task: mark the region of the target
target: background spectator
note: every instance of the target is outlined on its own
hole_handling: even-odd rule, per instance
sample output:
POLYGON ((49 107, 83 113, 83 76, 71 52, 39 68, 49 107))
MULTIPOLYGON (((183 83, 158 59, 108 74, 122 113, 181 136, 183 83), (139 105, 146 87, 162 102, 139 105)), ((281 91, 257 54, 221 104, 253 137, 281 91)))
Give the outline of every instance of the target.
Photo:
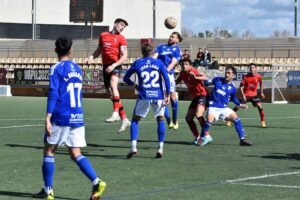
POLYGON ((214 69, 219 70, 219 65, 217 60, 216 57, 212 57, 212 61, 208 68, 209 69, 214 69))

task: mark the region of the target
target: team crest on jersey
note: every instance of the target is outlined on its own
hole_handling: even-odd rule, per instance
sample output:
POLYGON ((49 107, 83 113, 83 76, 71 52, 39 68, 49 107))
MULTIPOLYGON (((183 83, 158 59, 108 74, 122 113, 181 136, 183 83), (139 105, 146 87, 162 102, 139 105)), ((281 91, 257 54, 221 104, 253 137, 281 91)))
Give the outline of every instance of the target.
POLYGON ((176 51, 176 47, 175 47, 171 50, 176 51))
POLYGON ((228 90, 231 90, 232 87, 230 86, 228 86, 228 90))

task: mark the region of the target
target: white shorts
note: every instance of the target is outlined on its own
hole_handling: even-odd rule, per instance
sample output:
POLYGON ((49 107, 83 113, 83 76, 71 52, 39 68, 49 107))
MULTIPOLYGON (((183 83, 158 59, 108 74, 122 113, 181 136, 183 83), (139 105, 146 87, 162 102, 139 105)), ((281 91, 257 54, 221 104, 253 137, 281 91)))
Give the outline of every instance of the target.
MULTIPOLYGON (((174 74, 170 75, 172 74, 168 74, 170 82, 170 92, 176 92, 176 85, 175 81, 174 74)), ((165 83, 163 79, 163 88, 165 92, 165 83)))
POLYGON ((56 145, 60 146, 64 146, 65 145, 69 147, 84 147, 86 146, 85 135, 85 128, 84 126, 80 127, 74 127, 74 128, 67 126, 59 126, 55 124, 52 124, 52 132, 51 136, 46 136, 46 140, 48 144, 56 145))
POLYGON ((144 118, 146 117, 149 111, 150 107, 150 104, 153 109, 154 113, 154 117, 163 116, 164 116, 164 110, 163 100, 146 100, 138 99, 136 102, 134 110, 134 114, 138 116, 140 116, 144 118))
POLYGON ((229 116, 231 114, 235 112, 231 109, 227 107, 226 108, 210 107, 208 109, 208 113, 209 115, 213 115, 215 119, 216 122, 219 118, 220 118, 224 120, 225 120, 225 118, 229 116))

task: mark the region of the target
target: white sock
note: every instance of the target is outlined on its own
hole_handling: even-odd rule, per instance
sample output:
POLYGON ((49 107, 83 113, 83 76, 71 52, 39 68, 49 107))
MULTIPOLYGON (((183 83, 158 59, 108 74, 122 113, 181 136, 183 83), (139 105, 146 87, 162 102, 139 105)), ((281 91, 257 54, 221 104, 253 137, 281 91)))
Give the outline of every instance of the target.
POLYGON ((94 181, 93 179, 93 185, 97 185, 100 181, 101 180, 97 177, 94 181))
POLYGON ((132 151, 136 152, 137 150, 137 140, 132 140, 132 148, 131 146, 132 151))
POLYGON ((46 187, 45 185, 44 189, 47 194, 50 194, 52 191, 52 187, 46 187))

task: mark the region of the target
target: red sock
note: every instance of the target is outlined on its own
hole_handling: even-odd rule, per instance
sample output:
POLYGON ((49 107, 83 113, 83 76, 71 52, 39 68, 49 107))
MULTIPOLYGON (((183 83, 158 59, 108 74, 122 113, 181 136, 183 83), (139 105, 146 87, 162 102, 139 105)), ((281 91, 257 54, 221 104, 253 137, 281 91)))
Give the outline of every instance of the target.
POLYGON ((197 127, 194 121, 193 120, 191 121, 186 122, 188 123, 190 129, 195 137, 199 137, 200 134, 199 133, 197 129, 197 127))
POLYGON ((127 117, 123 106, 121 100, 119 103, 120 108, 119 106, 119 114, 122 120, 126 119, 127 117))
POLYGON ((265 121, 264 114, 264 110, 263 109, 259 109, 259 113, 260 115, 261 121, 265 121))
POLYGON ((113 104, 113 108, 114 112, 119 112, 120 104, 120 97, 119 96, 115 96, 112 98, 113 104))

